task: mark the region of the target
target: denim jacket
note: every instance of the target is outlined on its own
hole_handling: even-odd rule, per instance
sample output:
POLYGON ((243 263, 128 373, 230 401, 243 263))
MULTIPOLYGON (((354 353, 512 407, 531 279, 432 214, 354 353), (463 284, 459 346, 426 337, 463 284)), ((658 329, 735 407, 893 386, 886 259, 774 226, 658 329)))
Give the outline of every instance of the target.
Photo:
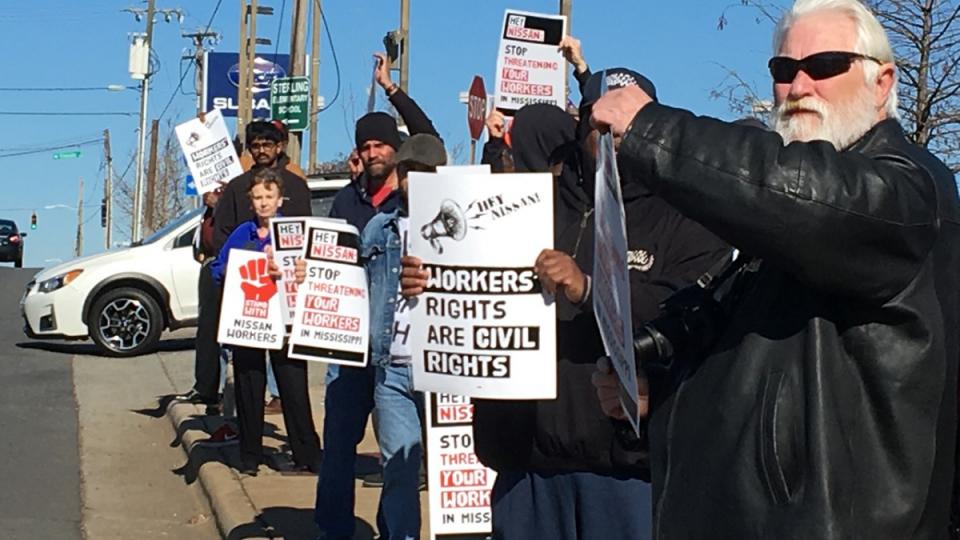
POLYGON ((390 352, 393 335, 394 319, 400 279, 400 259, 402 255, 402 245, 397 222, 401 209, 397 209, 391 212, 378 214, 371 219, 361 233, 361 255, 366 271, 368 281, 370 316, 370 363, 376 366, 383 367, 390 364, 391 356, 390 352))

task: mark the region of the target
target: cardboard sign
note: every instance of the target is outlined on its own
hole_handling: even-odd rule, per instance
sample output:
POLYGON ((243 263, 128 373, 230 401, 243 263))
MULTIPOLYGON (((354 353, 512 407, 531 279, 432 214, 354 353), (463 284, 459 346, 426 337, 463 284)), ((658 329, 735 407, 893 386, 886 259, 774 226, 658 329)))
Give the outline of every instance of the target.
POLYGON ((306 279, 297 291, 295 311, 289 347, 289 357, 293 358, 362 367, 366 365, 369 336, 369 304, 366 274, 360 260, 359 235, 355 227, 347 224, 324 220, 307 224, 304 258, 306 262, 306 279))
POLYGON ((627 259, 627 242, 623 204, 612 135, 608 133, 600 136, 595 193, 595 252, 592 279, 593 306, 604 347, 619 378, 621 389, 620 398, 621 404, 635 430, 639 433, 639 424, 637 368, 633 345, 631 301, 627 259))
POLYGON ((292 217, 275 217, 270 220, 271 237, 273 241, 273 258, 283 275, 282 279, 284 296, 283 305, 287 308, 282 311, 285 326, 293 325, 294 313, 298 286, 295 281, 295 264, 297 259, 302 257, 306 243, 306 231, 307 223, 319 218, 292 217))
POLYGON ((203 122, 196 118, 176 126, 175 131, 195 183, 197 191, 201 194, 214 190, 244 172, 240 163, 222 115, 218 109, 205 114, 205 121, 203 122))
POLYGON ((473 406, 468 398, 455 395, 426 393, 425 398, 425 408, 427 427, 427 444, 430 539, 454 540, 482 538, 492 533, 491 493, 496 476, 495 472, 481 464, 474 452, 472 423, 473 419, 473 406))
POLYGON ((223 296, 218 331, 218 343, 262 349, 278 350, 282 348, 284 335, 281 300, 278 283, 271 278, 268 272, 268 260, 265 253, 253 251, 230 249, 224 283, 223 296))
POLYGON ((516 174, 480 175, 453 170, 441 173, 409 173, 411 254, 421 258, 430 276, 428 286, 411 314, 414 386, 417 390, 493 399, 553 399, 556 394, 556 328, 554 299, 544 293, 533 266, 540 251, 553 247, 553 177, 548 174, 516 174))
POLYGON ((566 32, 566 16, 561 16, 506 10, 504 18, 498 55, 494 106, 507 114, 511 114, 525 105, 536 103, 550 103, 564 109, 566 104, 566 62, 558 48, 559 44, 566 32))

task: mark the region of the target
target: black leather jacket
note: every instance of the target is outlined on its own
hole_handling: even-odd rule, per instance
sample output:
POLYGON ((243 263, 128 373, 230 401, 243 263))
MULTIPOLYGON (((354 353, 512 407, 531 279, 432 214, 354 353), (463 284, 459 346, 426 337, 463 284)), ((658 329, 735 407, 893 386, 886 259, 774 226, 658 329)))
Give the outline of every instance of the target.
POLYGON ((958 334, 958 266, 960 255, 958 197, 952 174, 930 153, 907 142, 897 121, 883 120, 845 152, 823 142, 784 144, 777 134, 736 126, 653 103, 637 114, 621 145, 620 166, 685 214, 732 244, 762 259, 762 264, 745 267, 732 289, 725 331, 706 357, 678 363, 670 374, 652 383, 654 409, 649 424, 655 504, 654 539, 946 539, 956 454, 958 334))

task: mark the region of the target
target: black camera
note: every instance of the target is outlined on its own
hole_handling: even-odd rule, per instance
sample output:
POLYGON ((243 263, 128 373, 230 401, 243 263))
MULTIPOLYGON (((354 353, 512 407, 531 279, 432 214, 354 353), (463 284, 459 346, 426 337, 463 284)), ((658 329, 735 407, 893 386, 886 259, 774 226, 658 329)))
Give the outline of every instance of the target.
POLYGON ((695 360, 701 358, 718 337, 722 315, 721 303, 715 298, 715 288, 698 284, 682 289, 667 299, 661 306, 661 314, 635 333, 634 347, 638 365, 648 372, 666 371, 671 368, 676 360, 695 360))

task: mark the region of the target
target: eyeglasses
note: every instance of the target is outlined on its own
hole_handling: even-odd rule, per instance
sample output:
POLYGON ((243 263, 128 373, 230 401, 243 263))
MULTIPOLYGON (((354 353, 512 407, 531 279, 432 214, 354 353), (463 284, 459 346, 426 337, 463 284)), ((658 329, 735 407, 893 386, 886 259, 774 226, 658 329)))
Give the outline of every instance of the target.
POLYGON ((249 149, 253 150, 266 149, 274 148, 277 144, 274 142, 254 142, 248 145, 249 149))
POLYGON ((776 83, 787 84, 792 82, 801 70, 814 80, 824 80, 847 72, 855 60, 869 60, 879 63, 883 63, 879 60, 870 56, 852 52, 829 51, 813 54, 799 60, 783 56, 774 57, 769 60, 768 64, 772 77, 776 83))

